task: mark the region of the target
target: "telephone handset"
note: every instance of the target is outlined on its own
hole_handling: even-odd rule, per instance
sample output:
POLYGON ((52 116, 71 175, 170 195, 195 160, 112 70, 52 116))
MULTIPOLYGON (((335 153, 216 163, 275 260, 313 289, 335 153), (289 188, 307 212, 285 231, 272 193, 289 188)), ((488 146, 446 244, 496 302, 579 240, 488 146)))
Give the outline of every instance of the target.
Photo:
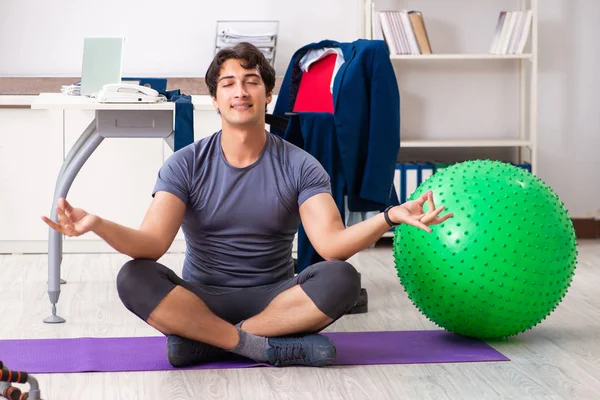
POLYGON ((114 84, 105 84, 102 89, 96 96, 96 100, 101 103, 154 103, 164 101, 163 96, 159 96, 159 93, 155 90, 148 87, 124 83, 118 83, 114 84))

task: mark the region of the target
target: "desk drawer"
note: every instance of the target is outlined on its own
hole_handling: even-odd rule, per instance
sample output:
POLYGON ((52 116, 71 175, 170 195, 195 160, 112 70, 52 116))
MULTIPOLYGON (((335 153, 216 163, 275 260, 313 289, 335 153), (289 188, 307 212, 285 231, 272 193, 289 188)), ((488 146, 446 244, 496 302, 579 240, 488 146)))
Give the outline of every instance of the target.
POLYGON ((168 137, 173 131, 173 118, 174 112, 171 110, 100 110, 96 112, 96 125, 98 133, 104 137, 144 137, 161 138, 168 137))

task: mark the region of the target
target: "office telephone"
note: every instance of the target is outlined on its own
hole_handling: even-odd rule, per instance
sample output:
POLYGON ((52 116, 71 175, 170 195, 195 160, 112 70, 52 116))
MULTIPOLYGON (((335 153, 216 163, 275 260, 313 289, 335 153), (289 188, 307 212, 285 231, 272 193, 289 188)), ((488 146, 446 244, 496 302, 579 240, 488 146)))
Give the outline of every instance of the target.
POLYGON ((148 87, 124 83, 105 84, 96 96, 96 100, 101 103, 155 103, 164 101, 164 96, 160 96, 156 90, 148 87))

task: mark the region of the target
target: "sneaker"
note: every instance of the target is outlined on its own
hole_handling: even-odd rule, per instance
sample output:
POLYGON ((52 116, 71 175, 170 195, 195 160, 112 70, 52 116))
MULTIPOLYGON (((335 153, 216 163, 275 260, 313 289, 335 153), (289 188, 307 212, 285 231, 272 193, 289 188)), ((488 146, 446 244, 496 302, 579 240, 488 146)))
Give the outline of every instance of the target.
POLYGON ((224 350, 214 346, 175 335, 169 335, 167 339, 167 357, 170 364, 175 367, 182 367, 214 361, 224 356, 227 352, 224 350))
POLYGON ((317 334, 311 334, 301 337, 279 337, 269 338, 268 342, 271 347, 267 351, 268 361, 275 366, 301 365, 319 367, 329 365, 333 362, 336 356, 336 349, 335 345, 328 337, 317 334))

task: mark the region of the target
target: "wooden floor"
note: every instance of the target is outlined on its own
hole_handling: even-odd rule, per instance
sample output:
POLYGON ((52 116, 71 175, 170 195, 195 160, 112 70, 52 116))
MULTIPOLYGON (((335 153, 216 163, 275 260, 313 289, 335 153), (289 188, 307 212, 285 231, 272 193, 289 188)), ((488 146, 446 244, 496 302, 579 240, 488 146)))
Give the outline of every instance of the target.
MULTIPOLYGON (((487 363, 439 364, 310 368, 262 368, 233 370, 37 375, 44 399, 129 399, 304 399, 600 399, 600 241, 581 241, 579 245, 579 263, 572 286, 565 300, 551 316, 534 329, 509 340, 491 344, 509 358, 511 362, 487 363)), ((1 318, 0 339, 77 337, 146 336, 158 334, 124 309, 117 296, 114 280, 121 265, 128 259, 122 255, 64 255, 63 276, 69 283, 63 285, 58 314, 68 319, 66 324, 48 325, 41 322, 49 314, 50 308, 46 291, 47 259, 45 255, 0 255, 1 318)), ((366 314, 346 316, 330 327, 328 331, 360 331, 438 329, 417 311, 407 298, 395 274, 391 246, 382 246, 362 252, 351 260, 362 274, 363 286, 368 289, 370 311, 366 314)), ((161 261, 180 273, 184 254, 167 254, 161 261)))

